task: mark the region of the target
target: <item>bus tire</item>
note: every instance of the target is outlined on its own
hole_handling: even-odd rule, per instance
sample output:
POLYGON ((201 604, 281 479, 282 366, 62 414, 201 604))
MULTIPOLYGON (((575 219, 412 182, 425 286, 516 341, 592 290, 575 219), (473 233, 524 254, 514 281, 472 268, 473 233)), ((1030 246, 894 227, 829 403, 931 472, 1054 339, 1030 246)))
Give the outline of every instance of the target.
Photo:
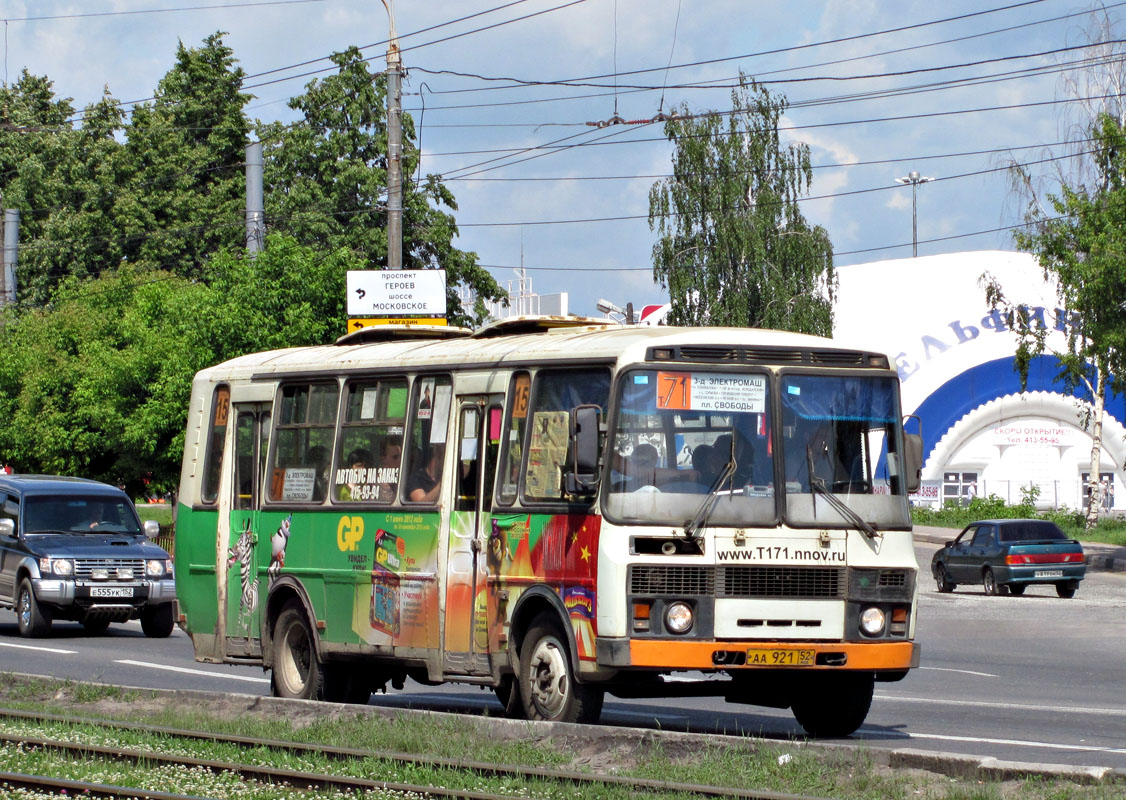
POLYGON ((47 635, 51 627, 53 616, 51 610, 40 605, 36 598, 31 580, 25 577, 19 584, 16 609, 18 631, 22 637, 41 637, 47 635))
POLYGON ((593 723, 599 719, 604 699, 604 690, 579 683, 573 671, 565 637, 553 615, 542 614, 534 620, 521 647, 520 670, 517 680, 525 716, 528 720, 593 723))
POLYGON ((811 738, 841 738, 851 735, 863 724, 871 705, 874 686, 874 673, 839 672, 822 675, 810 676, 795 688, 791 708, 797 721, 811 738))
POLYGON ((523 709, 520 688, 514 675, 505 675, 497 686, 493 687, 495 695, 503 708, 504 716, 511 719, 521 719, 523 709))
POLYGON ((325 676, 324 665, 317 656, 315 639, 302 605, 297 600, 291 600, 283 608, 274 627, 274 654, 271 684, 273 696, 296 699, 325 700, 325 676))

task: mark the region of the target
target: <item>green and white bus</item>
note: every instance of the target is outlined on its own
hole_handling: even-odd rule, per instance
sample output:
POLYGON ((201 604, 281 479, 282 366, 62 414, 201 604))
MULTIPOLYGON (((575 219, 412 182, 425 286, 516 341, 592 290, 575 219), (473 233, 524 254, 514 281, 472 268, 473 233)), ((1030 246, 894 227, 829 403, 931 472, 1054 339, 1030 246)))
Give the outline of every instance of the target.
POLYGON ((553 721, 595 721, 607 692, 619 697, 723 696, 727 701, 791 709, 804 730, 815 736, 848 736, 866 719, 876 681, 897 681, 919 662, 914 632, 918 585, 908 498, 918 479, 921 441, 903 432, 897 374, 886 356, 806 335, 746 329, 620 326, 589 319, 540 317, 507 319, 472 332, 460 328, 388 326, 361 329, 331 344, 246 355, 199 372, 192 386, 174 549, 180 620, 200 661, 258 665, 270 671, 275 695, 366 703, 372 692, 411 678, 426 683, 457 682, 492 687, 508 714, 553 721))

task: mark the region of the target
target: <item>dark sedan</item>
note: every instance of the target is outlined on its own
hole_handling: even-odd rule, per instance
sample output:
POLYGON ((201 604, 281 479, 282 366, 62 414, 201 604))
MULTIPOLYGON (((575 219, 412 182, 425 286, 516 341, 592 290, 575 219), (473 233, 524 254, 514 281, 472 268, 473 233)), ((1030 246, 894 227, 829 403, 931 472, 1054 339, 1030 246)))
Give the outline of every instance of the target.
POLYGON ((1085 561, 1081 544, 1063 533, 1058 526, 1047 520, 1025 519, 980 520, 972 523, 934 555, 931 567, 939 592, 950 592, 960 584, 981 584, 988 595, 1008 594, 1021 595, 1029 584, 1052 584, 1061 598, 1072 598, 1085 574, 1085 561))

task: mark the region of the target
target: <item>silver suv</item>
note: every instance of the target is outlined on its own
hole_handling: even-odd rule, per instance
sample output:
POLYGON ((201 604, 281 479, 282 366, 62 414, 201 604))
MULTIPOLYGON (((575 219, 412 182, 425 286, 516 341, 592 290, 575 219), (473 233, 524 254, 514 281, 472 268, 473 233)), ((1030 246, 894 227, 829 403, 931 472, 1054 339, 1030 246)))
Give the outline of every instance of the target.
POLYGON ((131 499, 119 488, 87 479, 34 475, 0 476, 0 606, 16 610, 19 632, 24 636, 46 636, 54 618, 80 621, 90 633, 103 633, 111 623, 139 618, 145 635, 152 637, 168 637, 174 628, 175 586, 172 559, 166 551, 148 540, 156 537, 160 526, 151 520, 141 524, 131 499))

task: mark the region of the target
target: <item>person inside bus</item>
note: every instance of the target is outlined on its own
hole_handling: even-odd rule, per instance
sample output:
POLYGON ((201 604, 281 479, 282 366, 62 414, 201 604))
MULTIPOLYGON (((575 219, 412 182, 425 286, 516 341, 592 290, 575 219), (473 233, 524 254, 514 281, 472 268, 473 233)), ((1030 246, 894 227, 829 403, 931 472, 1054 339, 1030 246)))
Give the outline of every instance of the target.
POLYGON ((424 464, 413 471, 407 481, 405 492, 408 500, 412 502, 433 502, 437 499, 440 489, 443 457, 445 448, 443 444, 432 444, 430 448, 429 456, 424 464))
POLYGON ((348 482, 338 487, 338 495, 340 500, 363 500, 363 486, 370 481, 365 471, 370 467, 372 460, 370 451, 360 448, 351 452, 346 459, 346 464, 350 470, 348 482))
POLYGON ((383 441, 383 452, 380 458, 379 467, 379 497, 380 501, 388 502, 393 500, 398 484, 399 472, 402 453, 402 445, 400 441, 389 438, 383 441))
POLYGON ((307 460, 315 469, 314 487, 312 500, 318 502, 323 501, 327 493, 329 451, 323 446, 317 445, 310 448, 307 453, 307 460))

